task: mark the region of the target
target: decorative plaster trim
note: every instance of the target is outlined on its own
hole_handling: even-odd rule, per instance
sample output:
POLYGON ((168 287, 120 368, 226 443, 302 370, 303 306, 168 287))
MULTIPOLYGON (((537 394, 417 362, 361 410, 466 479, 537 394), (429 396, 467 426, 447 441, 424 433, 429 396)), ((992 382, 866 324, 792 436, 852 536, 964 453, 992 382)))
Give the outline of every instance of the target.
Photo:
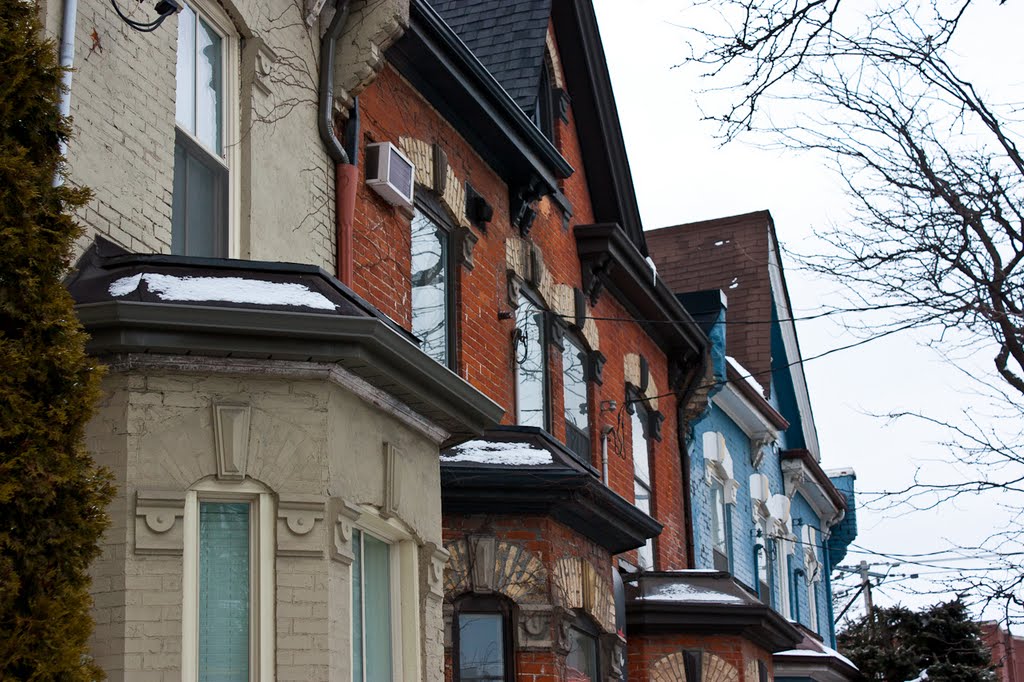
POLYGON ((322 557, 324 552, 325 536, 324 531, 325 505, 322 497, 313 495, 290 495, 280 497, 277 512, 277 555, 284 556, 322 557))
POLYGON ((444 573, 445 567, 451 555, 447 550, 438 547, 432 543, 428 543, 424 546, 424 550, 427 554, 427 564, 426 581, 427 591, 426 596, 438 602, 442 601, 444 597, 444 573))
POLYGON ((327 507, 327 522, 330 535, 328 545, 328 552, 331 559, 349 566, 354 560, 354 553, 352 548, 353 528, 362 515, 362 511, 339 498, 333 497, 328 500, 327 507))
POLYGON ((523 651, 550 651, 554 645, 552 634, 552 623, 554 616, 554 607, 548 604, 520 604, 516 606, 518 611, 517 634, 517 640, 518 648, 523 651))
POLYGON ((384 464, 384 485, 382 498, 383 502, 380 514, 382 518, 387 519, 397 515, 401 501, 401 467, 397 464, 401 454, 393 444, 387 442, 383 443, 384 464))
POLYGON ((705 459, 705 474, 706 480, 709 485, 716 479, 722 483, 724 491, 726 504, 736 504, 739 483, 735 480, 732 458, 729 452, 723 434, 716 432, 706 432, 703 436, 703 455, 705 459))
POLYGON ((153 355, 129 353, 109 362, 107 366, 111 372, 144 371, 177 371, 185 373, 204 375, 215 374, 261 378, 279 378, 287 380, 313 380, 328 381, 347 390, 396 419, 406 426, 439 445, 449 437, 449 432, 432 421, 425 418, 391 395, 367 382, 343 367, 334 364, 283 360, 261 360, 237 358, 217 358, 176 355, 153 355))
POLYGON ((249 405, 233 403, 214 403, 212 407, 214 424, 217 479, 224 481, 237 481, 244 480, 247 470, 251 409, 249 405))
POLYGON ((135 511, 135 541, 134 548, 136 554, 161 554, 180 555, 183 550, 183 524, 179 521, 184 517, 185 491, 146 491, 140 490, 136 492, 135 511))

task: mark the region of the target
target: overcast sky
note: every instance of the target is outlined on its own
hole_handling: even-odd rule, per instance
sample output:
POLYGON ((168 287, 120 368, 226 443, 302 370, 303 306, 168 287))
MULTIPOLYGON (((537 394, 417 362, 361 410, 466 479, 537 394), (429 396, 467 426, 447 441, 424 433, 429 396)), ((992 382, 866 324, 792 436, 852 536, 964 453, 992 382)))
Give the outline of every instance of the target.
MULTIPOLYGON (((693 67, 675 68, 688 53, 693 34, 685 29, 702 18, 684 3, 662 0, 595 0, 603 39, 645 229, 767 209, 773 214, 779 239, 786 248, 798 253, 820 248, 813 232, 849 222, 849 203, 836 178, 818 158, 770 151, 739 142, 719 148, 714 125, 701 121, 701 107, 709 108, 714 97, 700 91, 720 85, 700 79, 693 67)), ((808 362, 805 366, 825 468, 854 467, 860 491, 893 490, 912 481, 916 468, 956 476, 955 469, 934 462, 950 457, 939 432, 916 423, 891 423, 872 415, 911 410, 953 420, 964 410, 984 411, 963 372, 909 334, 886 338, 808 362)), ((1009 520, 998 500, 963 500, 926 513, 883 512, 860 508, 858 546, 874 552, 908 554, 977 543, 1009 520)), ((997 9, 995 0, 985 0, 967 24, 960 51, 971 57, 969 75, 996 91, 1021 87, 1024 59, 1017 33, 1024 20, 1022 2, 997 9)), ((936 601, 938 597, 917 595, 932 586, 919 580, 900 579, 899 574, 917 573, 932 579, 954 576, 935 567, 906 564, 898 567, 876 566, 871 570, 892 573, 875 593, 876 604, 900 602, 917 607, 936 601)), ((813 280, 788 258, 784 266, 796 318, 819 311, 823 303, 838 302, 834 283, 813 280)), ((857 340, 832 320, 797 323, 803 357, 810 358, 857 340)), ((973 373, 988 372, 992 356, 978 354, 955 363, 973 373)), ((846 566, 863 559, 877 563, 891 561, 884 557, 853 551, 844 562, 846 566)), ((947 560, 939 568, 973 564, 947 560)))

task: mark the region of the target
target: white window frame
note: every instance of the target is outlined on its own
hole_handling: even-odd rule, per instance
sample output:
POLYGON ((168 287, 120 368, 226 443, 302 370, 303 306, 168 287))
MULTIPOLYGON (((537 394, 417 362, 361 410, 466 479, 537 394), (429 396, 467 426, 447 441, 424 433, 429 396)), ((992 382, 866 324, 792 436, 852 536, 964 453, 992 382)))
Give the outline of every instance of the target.
MULTIPOLYGON (((421 680, 420 659, 420 611, 418 547, 411 533, 395 518, 382 519, 371 508, 363 506, 362 512, 354 524, 355 528, 388 544, 392 548, 389 552, 391 625, 392 631, 392 682, 417 682, 421 680)), ((354 640, 352 622, 354 607, 352 600, 352 571, 350 565, 349 580, 350 584, 347 593, 349 616, 349 636, 350 648, 354 640)), ((354 667, 350 664, 351 668, 348 677, 355 682, 361 682, 354 679, 354 667)))
MULTIPOLYGON (((645 404, 626 395, 630 409, 631 433, 632 437, 631 452, 634 469, 633 479, 634 483, 634 498, 637 486, 643 489, 648 493, 648 515, 654 518, 655 508, 653 485, 653 462, 652 443, 646 432, 650 414, 649 410, 645 404), (644 480, 636 475, 636 463, 638 456, 644 457, 647 464, 648 480, 644 480), (634 448, 639 442, 643 442, 643 453, 637 453, 634 448)), ((654 571, 657 560, 653 538, 648 538, 643 546, 637 550, 637 559, 641 569, 654 571)))
POLYGON ((270 682, 274 681, 275 619, 274 536, 276 519, 274 496, 265 486, 250 480, 233 483, 224 483, 214 480, 207 480, 199 483, 186 493, 183 523, 182 630, 182 682, 195 682, 198 678, 199 625, 198 620, 199 578, 199 501, 248 502, 251 506, 250 581, 250 681, 255 682, 270 682))
POLYGON ((792 619, 792 608, 790 592, 790 581, 789 558, 792 553, 792 543, 781 537, 774 540, 777 554, 776 567, 776 579, 779 586, 779 613, 787 619, 792 619))
POLYGON ((239 142, 241 122, 240 117, 240 41, 237 30, 227 13, 216 3, 203 0, 189 0, 188 6, 197 16, 205 20, 218 34, 222 40, 223 85, 221 118, 223 126, 222 135, 223 156, 219 156, 199 141, 197 137, 179 126, 175 117, 175 131, 188 137, 192 142, 226 167, 227 175, 227 258, 239 258, 241 251, 240 220, 241 213, 240 188, 241 151, 239 142))

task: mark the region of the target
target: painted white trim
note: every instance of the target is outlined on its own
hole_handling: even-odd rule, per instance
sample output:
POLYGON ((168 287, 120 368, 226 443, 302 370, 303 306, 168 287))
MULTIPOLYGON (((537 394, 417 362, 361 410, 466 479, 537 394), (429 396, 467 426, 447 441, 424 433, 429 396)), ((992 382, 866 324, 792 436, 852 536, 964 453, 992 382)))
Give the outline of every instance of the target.
POLYGON ((743 396, 733 384, 727 382, 719 392, 712 397, 712 403, 719 408, 753 441, 752 447, 759 447, 756 442, 770 443, 779 440, 779 431, 750 400, 743 396))

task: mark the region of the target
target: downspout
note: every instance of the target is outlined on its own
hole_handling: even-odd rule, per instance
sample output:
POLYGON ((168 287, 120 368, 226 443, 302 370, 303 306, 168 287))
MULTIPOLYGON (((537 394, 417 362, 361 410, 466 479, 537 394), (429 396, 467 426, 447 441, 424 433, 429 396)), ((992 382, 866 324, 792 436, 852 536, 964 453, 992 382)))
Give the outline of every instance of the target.
POLYGON ((831 576, 832 568, 830 547, 828 541, 823 542, 824 560, 824 565, 829 569, 825 571, 826 593, 828 597, 827 601, 827 605, 829 620, 829 646, 834 649, 837 649, 836 635, 835 631, 836 627, 832 594, 831 576))
MULTIPOLYGON (((62 70, 59 98, 59 112, 62 117, 69 117, 71 107, 71 92, 75 47, 75 35, 77 20, 77 10, 78 0, 65 0, 63 6, 61 37, 59 48, 59 64, 62 70)), ((63 177, 59 169, 54 174, 53 184, 55 187, 63 184, 63 177)), ((59 144, 60 154, 62 158, 66 159, 67 151, 67 141, 62 139, 59 144)))
POLYGON ((689 436, 692 432, 692 425, 684 422, 686 414, 686 406, 696 393, 707 367, 707 353, 701 353, 701 358, 687 384, 684 392, 677 401, 677 438, 679 442, 681 460, 683 505, 688 520, 685 524, 686 555, 687 567, 696 568, 693 525, 693 513, 691 483, 691 461, 689 451, 689 436))
MULTIPOLYGON (((335 164, 336 230, 336 275, 345 284, 351 287, 353 266, 352 253, 352 230, 357 182, 357 169, 353 162, 354 154, 350 155, 335 133, 333 112, 334 98, 334 66, 337 42, 345 26, 349 12, 350 0, 338 0, 333 17, 321 41, 320 57, 319 132, 327 152, 335 164)), ((357 143, 354 134, 351 144, 353 148, 357 143)))
POLYGON ((602 481, 607 487, 609 484, 608 441, 608 439, 614 427, 605 424, 601 429, 601 448, 602 470, 602 481))

